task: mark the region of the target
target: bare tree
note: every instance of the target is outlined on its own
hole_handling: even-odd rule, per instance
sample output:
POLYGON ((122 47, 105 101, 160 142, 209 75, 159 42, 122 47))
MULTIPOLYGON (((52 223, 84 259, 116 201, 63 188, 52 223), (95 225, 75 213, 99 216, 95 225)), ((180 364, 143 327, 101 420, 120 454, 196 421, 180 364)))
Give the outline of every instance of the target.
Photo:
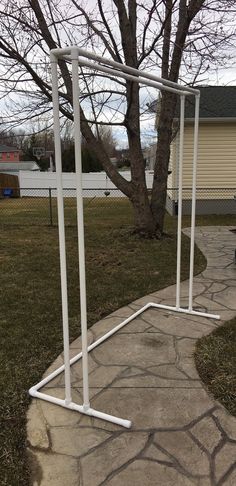
MULTIPOLYGON (((50 49, 73 44, 93 50, 116 61, 138 69, 154 70, 170 81, 185 80, 189 85, 202 77, 213 64, 230 62, 230 54, 235 36, 235 28, 232 21, 232 12, 236 11, 236 0, 150 0, 138 2, 134 0, 95 0, 86 5, 83 0, 22 0, 18 2, 11 0, 2 0, 0 10, 0 54, 1 58, 0 75, 3 96, 8 96, 9 120, 12 124, 26 121, 51 110, 51 89, 48 56, 50 49)), ((81 71, 81 128, 83 136, 96 153, 106 172, 115 185, 128 196, 134 208, 135 224, 138 232, 147 236, 160 236, 163 232, 168 169, 173 120, 177 101, 175 95, 165 92, 162 97, 158 128, 157 154, 151 200, 149 198, 145 180, 145 167, 141 144, 140 115, 142 111, 142 92, 137 83, 114 80, 112 76, 102 76, 83 67, 81 71), (131 182, 126 181, 113 166, 97 129, 98 125, 120 126, 126 130, 129 148, 131 173, 131 182)), ((62 119, 73 120, 71 75, 69 65, 60 60, 59 65, 60 87, 60 110, 62 119)))

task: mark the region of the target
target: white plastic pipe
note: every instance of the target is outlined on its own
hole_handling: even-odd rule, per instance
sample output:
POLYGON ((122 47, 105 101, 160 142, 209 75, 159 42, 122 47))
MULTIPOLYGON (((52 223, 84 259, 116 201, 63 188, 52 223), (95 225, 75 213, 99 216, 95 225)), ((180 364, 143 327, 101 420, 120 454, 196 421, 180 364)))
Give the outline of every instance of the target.
MULTIPOLYGON (((151 307, 210 318, 219 319, 218 315, 192 310, 192 294, 194 251, 194 237, 196 190, 197 142, 198 136, 199 106, 199 96, 196 96, 194 140, 193 185, 190 264, 189 303, 191 295, 191 304, 188 309, 181 308, 177 297, 178 306, 172 306, 153 303, 149 303, 144 306, 88 347, 87 346, 86 288, 85 281, 84 244, 83 209, 82 198, 81 171, 79 100, 78 72, 79 56, 80 49, 76 48, 55 49, 51 52, 52 70, 52 87, 54 122, 55 147, 57 174, 57 188, 60 255, 63 327, 64 351, 64 364, 29 390, 30 395, 62 406, 71 409, 127 427, 131 427, 131 422, 91 409, 89 403, 88 364, 87 353, 103 342, 147 309, 151 307), (81 303, 82 351, 70 360, 69 355, 68 297, 67 292, 66 260, 65 241, 63 197, 61 170, 61 154, 58 87, 57 76, 57 60, 55 56, 61 57, 70 55, 72 62, 73 97, 75 124, 76 183, 77 187, 77 211, 80 269, 81 303), (84 402, 82 406, 71 401, 70 366, 82 357, 83 359, 83 386, 84 402), (39 392, 40 388, 48 383, 65 370, 65 384, 66 392, 64 400, 39 392)), ((155 82, 151 85, 158 87, 157 79, 163 84, 162 89, 169 90, 181 94, 181 137, 183 137, 184 95, 190 93, 199 95, 199 91, 178 86, 176 82, 166 86, 166 80, 155 77, 155 82)), ((130 79, 147 84, 144 78, 153 80, 153 76, 143 72, 141 77, 139 71, 107 60, 107 64, 114 65, 126 73, 131 72, 136 76, 126 75, 125 79, 130 79)), ((83 51, 82 55, 104 63, 105 59, 83 51)), ((101 71, 110 73, 109 68, 102 67, 97 64, 97 68, 101 71)), ((111 70, 113 74, 122 77, 120 71, 111 70)), ((179 257, 181 257, 181 238, 179 242, 179 257)), ((180 266, 178 262, 178 280, 179 284, 180 266)), ((181 224, 179 228, 181 237, 181 224)))
MULTIPOLYGON (((126 319, 102 336, 92 344, 88 346, 88 352, 92 351, 95 348, 114 334, 142 313, 153 305, 148 303, 126 319)), ((32 387, 29 392, 32 396, 33 390, 38 390, 47 384, 53 379, 59 375, 65 369, 65 365, 62 365, 42 380, 37 384, 32 387)), ((80 352, 70 360, 70 365, 72 365, 79 360, 82 356, 82 352, 80 352)))
POLYGON ((178 179, 178 216, 177 239, 177 258, 176 281, 176 308, 178 309, 180 306, 180 292, 181 270, 181 241, 182 219, 182 192, 183 170, 183 154, 184 132, 184 122, 185 100, 185 96, 181 94, 180 99, 180 123, 179 146, 179 157, 178 172, 179 170, 178 179))
POLYGON ((150 307, 159 308, 164 309, 170 311, 184 313, 204 317, 216 319, 220 319, 220 316, 218 315, 213 314, 205 312, 197 311, 192 310, 179 307, 178 310, 175 306, 161 305, 163 304, 150 303, 150 307))
POLYGON ((190 260, 189 281, 189 310, 192 310, 193 294, 193 285, 194 263, 194 255, 195 233, 196 197, 197 170, 198 146, 199 119, 200 94, 195 97, 195 111, 194 134, 194 145, 193 162, 192 185, 192 198, 191 221, 191 227, 190 250, 190 260))
POLYGON ((68 46, 70 47, 60 48, 51 49, 51 54, 55 56, 57 58, 62 58, 63 56, 70 55, 71 53, 71 49, 74 47, 72 46, 68 46))
MULTIPOLYGON (((135 76, 141 76, 148 79, 161 83, 162 85, 172 87, 182 91, 187 92, 184 94, 198 94, 199 90, 186 86, 179 85, 179 84, 162 78, 158 76, 151 74, 141 70, 136 69, 110 59, 105 58, 96 54, 77 47, 78 46, 73 46, 69 48, 59 49, 53 49, 52 51, 56 56, 61 57, 66 57, 66 59, 71 59, 70 53, 75 47, 78 51, 78 56, 84 57, 96 61, 103 63, 103 65, 109 65, 116 68, 125 73, 129 73, 135 76)), ((84 62, 80 58, 80 63, 84 62)))
MULTIPOLYGON (((65 363, 37 384, 30 388, 29 393, 32 397, 39 398, 64 407, 89 415, 121 425, 128 428, 131 426, 131 422, 126 420, 115 417, 95 410, 88 407, 84 407, 84 405, 80 405, 57 398, 38 391, 41 388, 47 384, 65 370, 65 363)), ((181 308, 177 309, 176 307, 167 305, 152 303, 148 303, 104 335, 102 336, 88 347, 88 352, 91 351, 102 343, 127 324, 133 320, 139 315, 149 308, 158 308, 173 312, 195 315, 208 318, 219 319, 220 316, 212 314, 181 308)), ((80 359, 84 353, 80 352, 70 360, 70 365, 72 365, 80 359)))
POLYGON ((123 419, 96 410, 90 407, 86 409, 81 405, 79 405, 73 402, 67 403, 66 401, 56 397, 51 396, 41 392, 35 391, 33 396, 36 398, 39 398, 49 402, 63 407, 72 410, 77 411, 83 414, 104 420, 115 424, 120 425, 126 428, 130 428, 132 424, 130 420, 123 419))
POLYGON ((69 331, 68 308, 67 277, 66 258, 65 235, 64 212, 63 197, 62 174, 61 147, 60 134, 59 102, 57 72, 57 60, 51 53, 52 90, 53 113, 54 119, 54 133, 55 155, 57 190, 58 221, 59 233, 60 268, 61 286, 62 311, 63 333, 64 354, 65 372, 65 398, 67 405, 71 400, 71 391, 70 368, 69 345, 69 331))
POLYGON ((154 81, 162 83, 164 86, 168 86, 176 88, 187 92, 190 94, 198 94, 199 90, 186 86, 179 85, 179 84, 162 78, 151 74, 144 71, 133 68, 120 63, 110 59, 105 58, 96 54, 90 52, 83 49, 79 48, 79 56, 85 57, 102 63, 110 66, 115 67, 127 73, 133 74, 137 76, 141 76, 154 81))
POLYGON ((78 49, 71 50, 72 62, 72 75, 73 97, 74 123, 74 139, 76 178, 77 221, 79 265, 80 293, 81 319, 82 349, 83 384, 83 404, 85 409, 90 408, 89 397, 88 371, 87 330, 87 315, 86 292, 85 258, 84 247, 85 249, 84 238, 84 227, 83 206, 82 183, 81 143, 80 122, 79 88, 78 65, 78 49))
MULTIPOLYGON (((153 307, 175 312, 197 315, 210 318, 219 319, 220 315, 210 314, 198 311, 189 311, 189 309, 181 308, 177 309, 175 306, 171 306, 162 304, 152 303, 150 302, 145 305, 126 319, 105 334, 95 341, 95 342, 88 346, 88 352, 92 351, 95 348, 104 342, 130 322, 148 309, 153 307)), ((62 365, 42 380, 37 384, 32 387, 29 391, 31 395, 47 384, 65 370, 65 365, 62 365)), ((70 365, 72 365, 79 360, 82 356, 82 352, 80 352, 70 360, 70 365)))
MULTIPOLYGON (((113 76, 121 78, 156 88, 160 90, 164 90, 167 91, 172 92, 179 95, 184 92, 175 87, 175 88, 167 86, 164 87, 161 83, 154 81, 150 80, 146 77, 142 77, 141 72, 137 70, 139 76, 125 73, 119 70, 115 70, 114 68, 101 65, 94 62, 86 61, 80 59, 79 64, 82 66, 89 67, 100 72, 103 72, 113 76)), ((185 95, 190 95, 186 90, 185 95)))

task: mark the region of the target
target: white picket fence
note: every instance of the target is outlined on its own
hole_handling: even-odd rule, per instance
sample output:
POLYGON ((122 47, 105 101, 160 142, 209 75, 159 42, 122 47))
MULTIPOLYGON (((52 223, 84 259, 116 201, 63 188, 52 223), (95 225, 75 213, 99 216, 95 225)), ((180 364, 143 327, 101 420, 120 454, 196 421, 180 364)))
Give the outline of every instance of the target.
MULTIPOLYGON (((21 197, 48 197, 50 187, 51 189, 51 195, 56 197, 56 174, 52 172, 43 172, 19 171, 19 177, 20 193, 21 197)), ((124 194, 120 191, 115 186, 106 175, 105 172, 87 173, 82 174, 83 197, 104 197, 104 191, 110 191, 109 197, 124 197, 124 194)), ((76 186, 74 173, 63 173, 62 178, 65 197, 71 197, 75 196, 75 188, 76 186)), ((153 177, 153 171, 146 171, 146 180, 148 189, 152 187, 153 177)), ((129 181, 131 177, 130 171, 123 171, 119 173, 129 181)))

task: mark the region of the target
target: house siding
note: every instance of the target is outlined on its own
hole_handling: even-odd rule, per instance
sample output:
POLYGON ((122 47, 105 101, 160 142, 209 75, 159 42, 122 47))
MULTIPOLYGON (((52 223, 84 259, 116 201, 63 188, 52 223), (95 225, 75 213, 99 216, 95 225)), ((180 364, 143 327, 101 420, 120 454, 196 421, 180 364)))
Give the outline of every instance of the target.
POLYGON ((172 188, 173 187, 175 186, 174 178, 173 177, 173 173, 175 157, 175 146, 172 144, 170 148, 170 152, 169 167, 169 171, 171 171, 171 172, 168 177, 168 187, 172 188))
POLYGON ((19 152, 15 151, 16 152, 0 152, 0 162, 19 162, 19 152))
MULTIPOLYGON (((234 199, 236 184, 236 123, 229 122, 213 123, 200 122, 199 131, 198 161, 197 172, 197 214, 224 214, 231 213, 235 214, 236 210, 236 203, 234 199)), ((183 170, 183 188, 191 188, 192 184, 193 154, 193 123, 186 123, 184 135, 183 170)), ((178 177, 178 161, 179 133, 172 144, 172 165, 173 169, 172 176, 173 186, 177 187, 178 183, 174 184, 178 177)), ((191 211, 191 190, 183 190, 183 213, 188 215, 191 211)), ((172 191, 172 199, 177 201, 177 191, 172 191)))
MULTIPOLYGON (((236 123, 210 123, 212 124, 202 123, 199 128, 198 164, 197 175, 197 188, 236 188, 236 123)), ((189 124, 185 126, 184 139, 183 174, 183 187, 191 187, 192 183, 192 170, 193 148, 193 125, 189 124)))
POLYGON ((172 188, 176 187, 175 175, 176 171, 175 170, 176 150, 176 144, 172 142, 170 149, 169 172, 170 171, 172 172, 168 175, 167 188, 167 192, 166 207, 167 211, 171 214, 175 214, 175 202, 174 204, 175 197, 174 190, 173 192, 172 188))

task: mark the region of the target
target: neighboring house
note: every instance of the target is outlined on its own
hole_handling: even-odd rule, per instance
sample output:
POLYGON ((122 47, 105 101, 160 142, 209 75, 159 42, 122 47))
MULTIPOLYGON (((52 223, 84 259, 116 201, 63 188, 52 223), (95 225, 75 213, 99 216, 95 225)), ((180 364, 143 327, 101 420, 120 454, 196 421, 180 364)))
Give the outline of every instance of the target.
POLYGON ((17 148, 5 145, 0 145, 0 162, 19 162, 19 158, 20 152, 17 148))
MULTIPOLYGON (((197 181, 197 214, 223 214, 236 212, 236 202, 233 198, 236 194, 236 86, 208 86, 199 88, 201 94, 200 101, 199 136, 197 181)), ((183 213, 188 214, 191 210, 191 192, 187 189, 191 188, 192 178, 193 140, 194 108, 194 97, 187 95, 185 106, 184 152, 183 157, 183 189, 183 213)), ((171 152, 169 168, 171 172, 168 179, 168 188, 178 188, 179 138, 179 131, 171 144, 171 152)), ((167 209, 171 214, 176 214, 178 209, 177 204, 178 197, 177 190, 168 190, 167 209)), ((178 120, 179 104, 176 113, 176 118, 173 129, 178 131, 178 120)))
POLYGON ((115 166, 117 166, 117 157, 110 157, 110 159, 111 163, 115 166))
POLYGON ((14 175, 18 176, 20 171, 39 171, 40 169, 38 165, 35 161, 20 161, 20 150, 14 147, 5 145, 0 145, 0 174, 5 174, 14 175))
POLYGON ((24 161, 12 162, 4 162, 0 161, 0 173, 5 174, 19 175, 20 170, 21 171, 40 171, 40 167, 38 165, 35 161, 28 161, 22 162, 24 161))
POLYGON ((156 142, 152 143, 147 147, 143 150, 143 154, 145 161, 145 166, 147 170, 153 170, 154 168, 156 157, 156 142))

